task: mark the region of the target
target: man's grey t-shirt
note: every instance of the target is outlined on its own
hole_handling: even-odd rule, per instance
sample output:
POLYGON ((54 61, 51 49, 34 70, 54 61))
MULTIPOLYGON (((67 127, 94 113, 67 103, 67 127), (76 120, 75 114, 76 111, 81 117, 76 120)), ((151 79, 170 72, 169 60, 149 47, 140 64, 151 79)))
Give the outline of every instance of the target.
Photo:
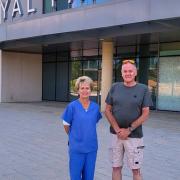
MULTIPOLYGON (((112 106, 112 113, 114 117, 115 117, 120 128, 126 128, 130 127, 131 123, 136 120, 141 116, 143 107, 148 107, 153 105, 152 102, 151 96, 147 86, 143 84, 138 83, 134 86, 130 87, 125 86, 123 82, 118 82, 120 83, 114 83, 111 88, 106 98, 106 103, 112 106)), ((139 126, 128 136, 134 138, 139 138, 143 137, 142 126, 139 126)), ((110 132, 114 134, 116 134, 113 128, 111 126, 110 128, 110 132)))

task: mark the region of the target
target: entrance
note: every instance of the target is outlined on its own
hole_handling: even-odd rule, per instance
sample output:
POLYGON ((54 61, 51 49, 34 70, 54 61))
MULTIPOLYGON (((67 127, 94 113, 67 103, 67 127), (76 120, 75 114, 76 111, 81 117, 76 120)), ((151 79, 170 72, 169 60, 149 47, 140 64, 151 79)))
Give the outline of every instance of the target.
POLYGON ((55 52, 53 53, 43 54, 43 68, 42 66, 43 72, 43 100, 57 101, 61 101, 63 102, 68 101, 68 94, 69 88, 68 84, 69 80, 69 72, 68 53, 61 53, 55 52))

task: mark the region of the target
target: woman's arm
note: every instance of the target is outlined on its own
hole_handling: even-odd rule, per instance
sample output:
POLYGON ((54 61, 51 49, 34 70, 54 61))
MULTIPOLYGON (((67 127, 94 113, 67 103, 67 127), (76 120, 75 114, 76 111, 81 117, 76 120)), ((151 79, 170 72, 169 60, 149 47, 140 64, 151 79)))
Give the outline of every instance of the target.
POLYGON ((69 125, 64 125, 65 132, 68 134, 69 134, 69 125))
POLYGON ((63 125, 66 133, 69 134, 69 128, 70 124, 63 120, 63 125))

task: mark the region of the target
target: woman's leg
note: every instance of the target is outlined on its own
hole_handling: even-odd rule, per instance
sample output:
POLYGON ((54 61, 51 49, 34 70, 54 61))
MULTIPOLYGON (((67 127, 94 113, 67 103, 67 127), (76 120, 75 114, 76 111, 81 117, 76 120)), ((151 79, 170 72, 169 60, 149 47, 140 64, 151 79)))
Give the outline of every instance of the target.
POLYGON ((81 153, 79 153, 69 152, 69 162, 70 178, 72 180, 82 180, 82 174, 83 168, 85 161, 85 155, 81 153))
POLYGON ((94 179, 95 163, 96 163, 97 151, 95 151, 93 152, 87 153, 86 155, 85 162, 82 175, 82 180, 92 180, 94 179))

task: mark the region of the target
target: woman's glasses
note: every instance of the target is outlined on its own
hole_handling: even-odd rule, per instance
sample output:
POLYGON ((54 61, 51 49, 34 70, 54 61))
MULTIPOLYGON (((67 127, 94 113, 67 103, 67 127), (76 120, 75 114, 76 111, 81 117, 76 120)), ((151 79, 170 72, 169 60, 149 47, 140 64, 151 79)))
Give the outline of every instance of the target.
POLYGON ((123 64, 132 63, 130 64, 135 64, 135 61, 134 60, 126 59, 127 60, 123 60, 122 63, 123 64))

